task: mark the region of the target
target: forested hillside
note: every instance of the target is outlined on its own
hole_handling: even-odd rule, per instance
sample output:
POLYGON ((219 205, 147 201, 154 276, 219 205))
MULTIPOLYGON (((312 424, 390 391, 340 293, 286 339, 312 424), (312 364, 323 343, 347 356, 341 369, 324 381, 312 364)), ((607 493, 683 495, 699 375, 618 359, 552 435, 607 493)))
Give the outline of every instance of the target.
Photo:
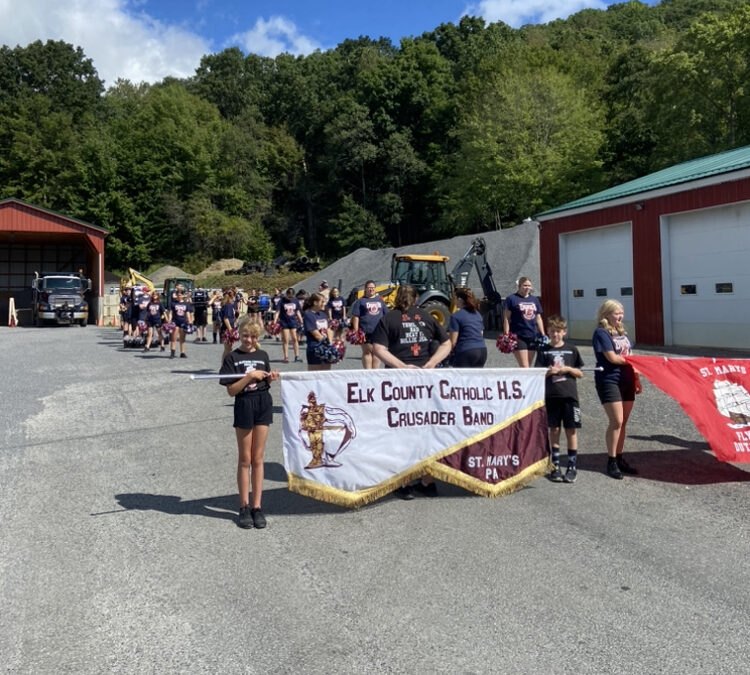
POLYGON ((545 209, 684 160, 750 144, 750 2, 737 0, 664 0, 654 7, 635 1, 580 12, 567 19, 518 29, 469 17, 400 42, 362 37, 345 41, 332 50, 299 57, 286 54, 270 59, 231 49, 204 56, 193 77, 150 85, 119 81, 106 91, 93 63, 78 46, 53 41, 0 49, 0 198, 15 197, 108 228, 108 267, 142 267, 166 261, 196 270, 218 256, 268 260, 283 252, 340 257, 360 247, 398 246, 507 227, 545 209))

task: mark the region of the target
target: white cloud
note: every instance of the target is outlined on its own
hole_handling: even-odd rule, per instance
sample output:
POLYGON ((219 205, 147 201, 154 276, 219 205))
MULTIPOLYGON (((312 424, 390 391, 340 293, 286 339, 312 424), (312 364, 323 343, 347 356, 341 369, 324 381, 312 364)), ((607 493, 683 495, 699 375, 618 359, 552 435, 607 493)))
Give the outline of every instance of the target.
POLYGON ((86 56, 91 59, 99 75, 109 87, 118 78, 130 79, 133 83, 158 81, 167 76, 186 77, 193 75, 203 55, 211 52, 211 45, 207 40, 191 32, 155 20, 143 14, 130 14, 125 0, 8 0, 0 0, 0 42, 11 47, 24 46, 34 41, 61 40, 82 48, 86 56))
POLYGON ((585 8, 605 9, 607 5, 603 0, 480 0, 480 2, 467 6, 465 14, 483 17, 489 23, 501 21, 516 29, 528 23, 546 23, 559 18, 565 18, 585 8))
POLYGON ((305 55, 323 47, 301 34, 294 23, 283 17, 273 16, 267 20, 259 18, 251 30, 233 35, 230 39, 230 43, 239 45, 244 51, 253 53, 261 56, 274 57, 283 52, 305 55))

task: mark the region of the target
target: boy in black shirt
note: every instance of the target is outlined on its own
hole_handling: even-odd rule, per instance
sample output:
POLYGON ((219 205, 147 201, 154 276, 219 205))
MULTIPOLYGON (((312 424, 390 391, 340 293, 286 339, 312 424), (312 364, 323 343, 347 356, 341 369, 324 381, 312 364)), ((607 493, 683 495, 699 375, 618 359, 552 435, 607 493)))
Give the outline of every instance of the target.
POLYGON ((582 377, 581 368, 584 364, 577 347, 563 342, 568 330, 565 319, 557 314, 548 318, 547 333, 550 339, 549 347, 537 353, 535 367, 547 367, 545 386, 545 403, 547 412, 550 444, 554 468, 547 478, 554 482, 574 483, 577 475, 577 429, 581 427, 577 387, 576 380, 582 377), (560 469, 560 424, 565 428, 568 452, 568 464, 564 477, 560 469))

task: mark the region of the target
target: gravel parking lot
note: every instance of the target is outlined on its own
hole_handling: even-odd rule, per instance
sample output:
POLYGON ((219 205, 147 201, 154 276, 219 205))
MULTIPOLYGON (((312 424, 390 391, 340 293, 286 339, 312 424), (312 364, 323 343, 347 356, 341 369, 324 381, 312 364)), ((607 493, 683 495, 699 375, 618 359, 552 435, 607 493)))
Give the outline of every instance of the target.
MULTIPOLYGON (((389 496, 355 512, 288 493, 282 459, 279 389, 275 386, 277 416, 267 445, 264 502, 269 528, 244 531, 236 526, 235 440, 231 424, 231 400, 215 381, 190 381, 188 375, 218 370, 221 345, 189 343, 187 360, 123 349, 116 328, 1 328, 3 409, 0 430, 0 654, 5 673, 498 673, 747 673, 750 656, 747 633, 750 617, 748 498, 750 465, 719 464, 678 405, 646 382, 631 419, 626 448, 641 474, 616 482, 605 476, 604 414, 596 399, 591 372, 580 386, 583 422, 579 479, 573 486, 540 480, 505 498, 485 499, 441 483, 439 498, 404 502, 389 496)), ((280 343, 265 341, 264 345, 282 373, 303 364, 282 365, 280 343)), ((490 366, 516 365, 489 340, 490 366)), ((350 346, 344 368, 359 369, 358 349, 350 346)), ((580 346, 587 365, 594 365, 591 348, 580 346)))

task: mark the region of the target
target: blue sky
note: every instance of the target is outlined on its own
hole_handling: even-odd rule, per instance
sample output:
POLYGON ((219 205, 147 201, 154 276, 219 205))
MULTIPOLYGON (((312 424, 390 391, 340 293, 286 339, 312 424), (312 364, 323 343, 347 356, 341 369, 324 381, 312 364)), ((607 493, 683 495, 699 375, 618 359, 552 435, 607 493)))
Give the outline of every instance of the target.
POLYGON ((584 8, 603 9, 614 2, 607 0, 350 0, 94 0, 0 0, 0 42, 7 46, 26 45, 35 40, 63 40, 82 48, 108 86, 119 78, 153 83, 167 76, 184 77, 192 75, 203 54, 218 52, 229 46, 238 46, 244 51, 272 57, 284 51, 299 54, 332 48, 347 38, 386 36, 397 44, 402 37, 419 35, 447 22, 457 23, 465 13, 482 17, 488 22, 502 21, 514 27, 564 18, 584 8))

